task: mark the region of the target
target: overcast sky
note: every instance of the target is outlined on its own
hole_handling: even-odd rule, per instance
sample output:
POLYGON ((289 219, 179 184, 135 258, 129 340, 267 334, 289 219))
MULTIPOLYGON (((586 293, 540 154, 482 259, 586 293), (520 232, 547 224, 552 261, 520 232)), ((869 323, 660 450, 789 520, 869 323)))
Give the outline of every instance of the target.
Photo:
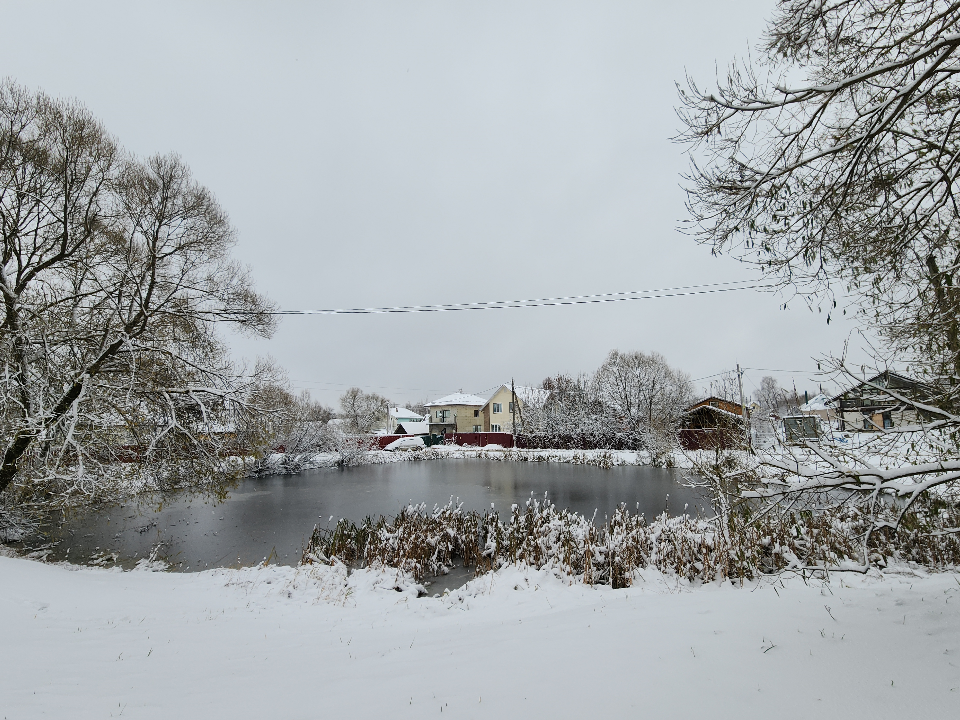
MULTIPOLYGON (((682 148, 669 139, 678 132, 676 84, 689 73, 703 85, 758 43, 772 0, 566 3, 548 2, 6 3, 0 70, 24 85, 81 100, 135 154, 177 151, 224 205, 238 231, 237 257, 252 267, 258 288, 286 310, 449 303, 641 290, 754 277, 753 271, 728 258, 717 258, 676 229, 685 214, 680 176, 686 166, 682 148)), ((814 357, 841 351, 852 324, 832 323, 797 302, 783 312, 778 295, 743 292, 595 305, 461 313, 287 317, 271 340, 229 339, 239 356, 269 355, 287 369, 293 384, 330 405, 351 384, 379 392, 400 403, 463 391, 482 393, 506 381, 537 385, 546 375, 594 370, 611 349, 657 351, 697 379, 735 367, 811 371, 805 374, 746 372, 746 392, 766 373, 813 391, 814 357)))

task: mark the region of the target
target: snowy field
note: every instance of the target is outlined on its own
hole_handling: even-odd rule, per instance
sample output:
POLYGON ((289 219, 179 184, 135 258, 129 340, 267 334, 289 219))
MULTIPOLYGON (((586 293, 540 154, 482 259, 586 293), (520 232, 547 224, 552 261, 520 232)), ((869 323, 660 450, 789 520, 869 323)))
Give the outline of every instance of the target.
POLYGON ((903 569, 880 576, 832 575, 829 584, 795 578, 737 587, 727 584, 693 588, 647 571, 633 588, 620 591, 569 583, 544 572, 508 568, 442 598, 417 597, 418 587, 391 574, 363 570, 348 576, 343 567, 221 569, 193 574, 77 568, 0 556, 0 716, 7 718, 425 718, 643 717, 780 718, 960 718, 960 576, 903 569))

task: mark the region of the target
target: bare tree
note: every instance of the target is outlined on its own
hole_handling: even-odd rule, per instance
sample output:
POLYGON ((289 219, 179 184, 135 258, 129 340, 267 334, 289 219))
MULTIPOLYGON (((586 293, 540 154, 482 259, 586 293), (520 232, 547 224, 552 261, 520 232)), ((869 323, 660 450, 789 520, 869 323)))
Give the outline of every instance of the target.
POLYGON ((429 414, 429 408, 425 405, 430 399, 426 399, 406 404, 406 408, 423 417, 427 417, 429 414))
POLYGON ((761 380, 760 387, 754 392, 754 399, 760 407, 760 413, 764 416, 790 414, 799 412, 799 408, 802 400, 795 389, 788 389, 781 387, 776 379, 770 376, 764 376, 761 380))
POLYGON ((186 481, 226 471, 225 455, 247 452, 243 444, 263 436, 262 420, 270 411, 251 402, 255 389, 277 373, 265 362, 248 372, 233 366, 214 328, 216 321, 230 322, 248 332, 268 335, 274 326, 269 303, 253 290, 249 273, 229 257, 235 234, 212 194, 193 180, 186 165, 176 156, 157 156, 142 162, 125 154, 85 108, 32 93, 8 81, 0 84, 0 230, 3 242, 0 287, 4 300, 0 345, 4 366, 0 387, 3 398, 0 492, 15 482, 21 490, 40 487, 60 494, 93 493, 120 461, 143 472, 161 483, 186 481))
POLYGON ((521 436, 541 447, 565 447, 570 443, 578 447, 603 447, 618 444, 632 447, 637 438, 634 434, 623 434, 621 426, 598 398, 592 377, 584 374, 574 377, 561 374, 544 379, 541 387, 547 394, 544 402, 525 404, 521 417, 521 436))
POLYGON ((363 434, 374 432, 386 419, 388 414, 389 400, 375 393, 365 393, 359 388, 354 387, 347 390, 340 398, 341 416, 347 422, 348 431, 363 434))
POLYGON ((523 412, 521 441, 536 447, 565 447, 646 450, 652 454, 655 462, 666 461, 676 444, 676 433, 681 413, 691 398, 692 387, 688 377, 682 372, 672 369, 658 353, 645 354, 639 352, 623 353, 613 350, 595 374, 575 377, 560 375, 543 380, 542 387, 548 393, 544 402, 525 406, 523 412))
MULTIPOLYGON (((960 209, 956 201, 960 154, 960 3, 937 0, 882 0, 878 2, 782 0, 761 45, 758 66, 734 65, 716 92, 702 92, 692 80, 681 94, 681 113, 693 161, 687 183, 694 234, 716 252, 730 252, 757 266, 776 287, 793 289, 832 316, 839 293, 849 296, 862 321, 889 344, 876 355, 907 363, 939 388, 939 395, 922 403, 881 386, 874 389, 915 410, 917 424, 877 429, 850 448, 829 440, 759 453, 761 471, 745 496, 774 502, 771 507, 820 508, 846 504, 865 520, 862 569, 870 566, 870 539, 877 530, 899 532, 906 511, 934 488, 940 501, 956 502, 960 451, 956 435, 960 389, 960 209)), ((842 383, 860 382, 842 358, 823 368, 842 383)))
POLYGON ((741 391, 740 380, 736 372, 730 371, 726 371, 711 379, 706 390, 708 395, 718 397, 736 403, 740 403, 741 399, 740 395, 741 391))
POLYGON ((733 65, 715 93, 703 91, 691 80, 682 94, 683 141, 689 143, 693 160, 688 187, 694 234, 716 252, 730 252, 759 267, 775 285, 794 288, 830 314, 836 307, 835 292, 850 294, 864 321, 881 332, 899 356, 933 377, 949 377, 954 395, 960 387, 960 276, 960 212, 956 200, 960 155, 960 3, 941 0, 882 0, 878 2, 781 0, 760 47, 759 66, 733 65))
POLYGON ((687 375, 670 367, 663 356, 655 352, 648 354, 637 352, 622 353, 614 349, 594 376, 599 398, 628 426, 664 440, 673 438, 682 412, 692 397, 692 385, 687 375))

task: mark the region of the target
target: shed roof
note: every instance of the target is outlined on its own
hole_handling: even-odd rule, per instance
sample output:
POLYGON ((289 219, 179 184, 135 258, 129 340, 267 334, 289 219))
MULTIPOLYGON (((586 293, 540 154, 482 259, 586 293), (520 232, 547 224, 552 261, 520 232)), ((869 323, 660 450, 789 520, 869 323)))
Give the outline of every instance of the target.
POLYGON ((742 415, 743 409, 739 403, 717 396, 708 396, 698 400, 686 408, 685 412, 689 412, 700 407, 710 407, 717 409, 717 405, 711 405, 710 402, 720 402, 739 408, 742 415))
POLYGON ((419 413, 415 412, 404 407, 390 407, 389 412, 390 416, 400 418, 416 418, 423 416, 419 413))

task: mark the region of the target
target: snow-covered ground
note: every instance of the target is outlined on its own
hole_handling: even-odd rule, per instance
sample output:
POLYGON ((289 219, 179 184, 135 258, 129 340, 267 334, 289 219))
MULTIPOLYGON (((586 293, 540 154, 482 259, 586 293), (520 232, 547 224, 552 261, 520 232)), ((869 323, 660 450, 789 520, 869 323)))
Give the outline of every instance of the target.
POLYGON ((435 716, 463 718, 702 717, 723 718, 954 718, 960 716, 960 576, 903 569, 880 576, 832 575, 829 584, 797 578, 738 587, 728 584, 690 587, 649 571, 632 589, 616 590, 570 583, 545 572, 508 568, 442 598, 417 597, 417 586, 388 572, 358 571, 348 577, 343 567, 225 569, 192 574, 75 568, 0 556, 0 715, 6 718, 394 718, 435 716))

